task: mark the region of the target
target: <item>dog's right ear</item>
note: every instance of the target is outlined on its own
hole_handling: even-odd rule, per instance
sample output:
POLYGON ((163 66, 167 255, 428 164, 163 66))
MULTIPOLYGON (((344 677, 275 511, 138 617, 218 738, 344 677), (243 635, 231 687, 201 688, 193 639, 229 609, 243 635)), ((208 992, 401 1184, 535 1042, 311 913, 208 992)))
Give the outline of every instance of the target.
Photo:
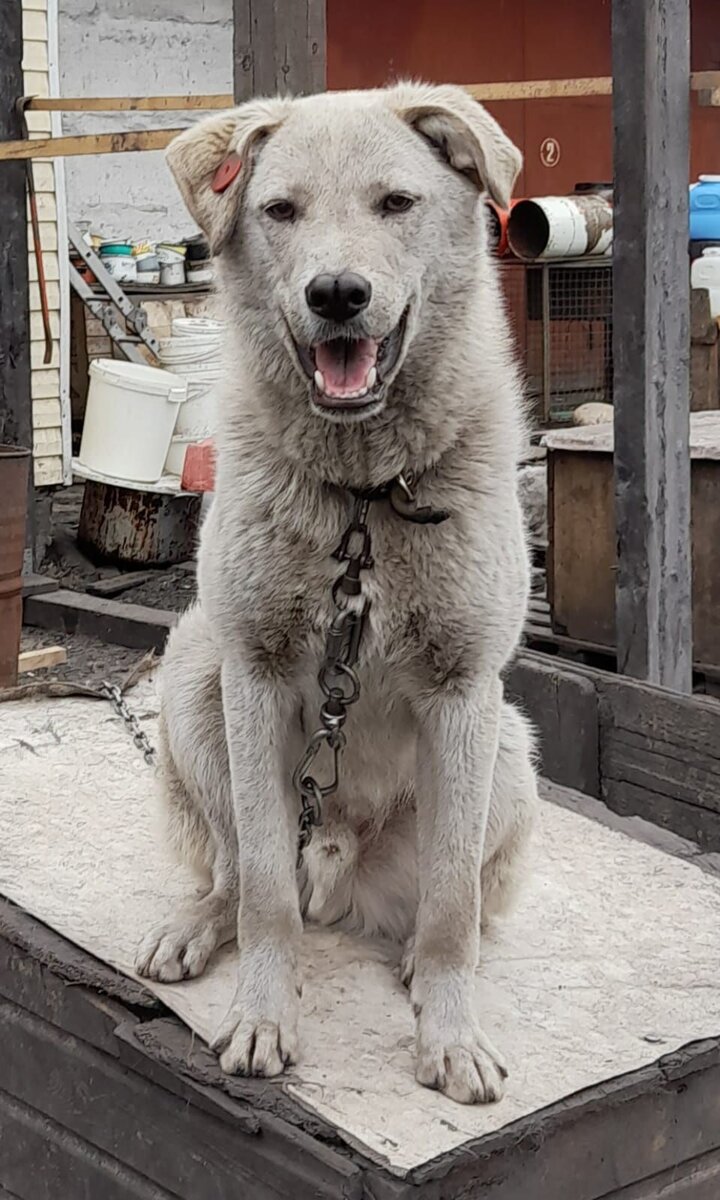
POLYGON ((166 153, 166 158, 191 215, 207 237, 213 254, 218 253, 227 242, 235 226, 243 193, 252 170, 253 157, 261 141, 279 127, 287 115, 291 100, 282 98, 251 101, 231 111, 207 118, 187 129, 170 143, 166 153))

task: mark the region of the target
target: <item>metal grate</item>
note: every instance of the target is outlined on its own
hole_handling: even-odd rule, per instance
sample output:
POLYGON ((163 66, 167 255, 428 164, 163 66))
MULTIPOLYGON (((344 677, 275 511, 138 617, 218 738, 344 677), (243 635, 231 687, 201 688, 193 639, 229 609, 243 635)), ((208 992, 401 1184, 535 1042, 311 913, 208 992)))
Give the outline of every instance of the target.
POLYGON ((512 258, 500 261, 501 277, 510 320, 525 367, 527 392, 538 422, 543 425, 568 424, 576 407, 590 401, 612 402, 612 261, 603 257, 525 263, 512 258))

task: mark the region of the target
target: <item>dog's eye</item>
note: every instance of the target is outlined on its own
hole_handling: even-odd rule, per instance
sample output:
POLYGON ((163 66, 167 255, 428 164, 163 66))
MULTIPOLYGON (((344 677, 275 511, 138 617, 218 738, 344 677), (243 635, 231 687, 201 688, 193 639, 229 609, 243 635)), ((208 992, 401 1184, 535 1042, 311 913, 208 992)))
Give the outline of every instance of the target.
POLYGON ((280 222, 285 222, 292 221, 295 216, 295 207, 290 201, 284 200, 271 203, 264 208, 265 213, 274 220, 280 222))
POLYGON ((402 193, 396 192, 387 194, 382 202, 382 212, 389 214, 397 214, 406 212, 413 207, 415 201, 412 197, 402 193))

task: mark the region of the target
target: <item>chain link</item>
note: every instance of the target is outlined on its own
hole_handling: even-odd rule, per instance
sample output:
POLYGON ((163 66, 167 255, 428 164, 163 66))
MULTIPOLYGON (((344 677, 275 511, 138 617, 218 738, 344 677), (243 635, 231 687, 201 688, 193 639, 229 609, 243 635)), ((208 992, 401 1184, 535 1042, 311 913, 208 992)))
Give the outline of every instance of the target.
POLYGON ((343 729, 349 708, 360 698, 360 683, 355 669, 371 603, 362 592, 361 571, 372 569, 371 536, 366 522, 370 499, 359 495, 355 500, 351 521, 333 557, 346 565, 332 585, 333 612, 318 680, 324 699, 319 712, 320 725, 310 739, 305 752, 293 775, 293 785, 299 793, 301 807, 299 825, 297 867, 302 865, 303 853, 311 839, 314 828, 322 825, 324 801, 338 790, 340 779, 340 760, 346 741, 343 729), (324 746, 332 754, 331 777, 326 783, 320 783, 311 769, 324 746))
POLYGON ((117 714, 124 722, 136 748, 142 753, 146 763, 150 766, 156 766, 156 752, 134 713, 130 710, 119 687, 104 680, 100 689, 102 696, 111 703, 117 714))

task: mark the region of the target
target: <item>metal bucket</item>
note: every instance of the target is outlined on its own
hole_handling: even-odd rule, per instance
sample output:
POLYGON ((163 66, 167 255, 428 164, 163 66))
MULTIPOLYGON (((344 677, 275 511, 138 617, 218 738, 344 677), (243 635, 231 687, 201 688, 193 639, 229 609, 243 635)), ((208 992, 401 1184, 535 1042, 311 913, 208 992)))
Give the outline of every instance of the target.
POLYGON ((28 475, 30 463, 30 450, 0 444, 0 688, 14 686, 17 681, 17 670, 22 622, 22 567, 24 554, 27 513, 28 475))

